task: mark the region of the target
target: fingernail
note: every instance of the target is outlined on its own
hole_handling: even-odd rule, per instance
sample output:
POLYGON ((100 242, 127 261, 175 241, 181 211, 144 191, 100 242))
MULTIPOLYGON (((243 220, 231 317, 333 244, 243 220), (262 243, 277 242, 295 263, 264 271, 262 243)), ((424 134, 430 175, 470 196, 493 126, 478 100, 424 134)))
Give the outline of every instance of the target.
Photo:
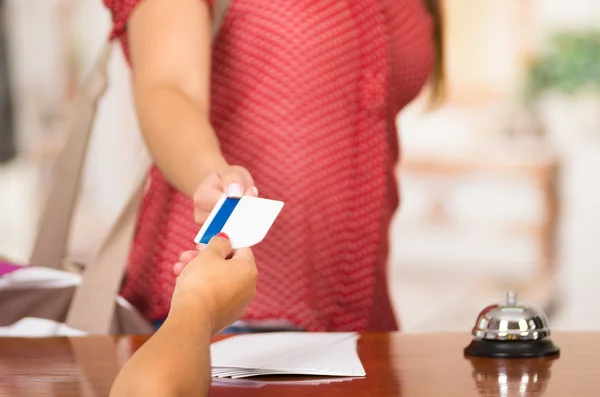
POLYGON ((177 261, 180 262, 181 261, 181 257, 183 253, 183 251, 178 254, 178 258, 177 261))
POLYGON ((214 237, 219 237, 224 238, 228 240, 229 240, 229 236, 225 233, 221 232, 219 233, 214 237))
POLYGON ((252 190, 257 197, 258 197, 259 192, 257 187, 256 186, 252 186, 252 190))
POLYGON ((241 184, 237 183, 232 183, 228 185, 227 191, 227 195, 228 197, 237 198, 241 198, 243 194, 243 192, 241 184))

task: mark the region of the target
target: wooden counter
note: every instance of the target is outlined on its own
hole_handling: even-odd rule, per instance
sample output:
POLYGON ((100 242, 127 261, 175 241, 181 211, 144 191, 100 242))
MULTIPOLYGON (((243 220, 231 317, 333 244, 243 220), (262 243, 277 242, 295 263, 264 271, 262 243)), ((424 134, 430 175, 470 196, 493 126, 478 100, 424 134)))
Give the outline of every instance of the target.
MULTIPOLYGON (((558 397, 600 396, 600 333, 565 333, 553 336, 553 340, 561 347, 561 357, 553 360, 544 359, 516 360, 466 359, 461 349, 470 342, 469 334, 433 334, 429 335, 401 334, 366 334, 359 340, 359 353, 367 373, 366 378, 319 384, 286 384, 282 378, 256 378, 244 381, 223 380, 213 383, 211 396, 280 396, 290 397, 303 396, 318 397, 385 396, 404 397, 535 396, 558 397)), ((145 337, 124 336, 120 337, 103 337, 32 339, 0 338, 0 396, 40 396, 71 397, 75 396, 98 397, 107 395, 111 384, 123 362, 145 341, 145 337)), ((323 379, 298 377, 284 380, 297 382, 323 379)))

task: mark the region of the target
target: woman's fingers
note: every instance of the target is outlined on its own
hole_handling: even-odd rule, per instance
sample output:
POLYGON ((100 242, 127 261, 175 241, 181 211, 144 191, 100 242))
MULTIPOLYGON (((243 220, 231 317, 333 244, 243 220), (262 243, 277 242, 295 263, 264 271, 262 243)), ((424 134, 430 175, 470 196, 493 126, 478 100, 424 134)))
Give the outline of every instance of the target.
POLYGON ((194 220, 197 225, 202 225, 207 219, 215 205, 216 205, 222 194, 221 189, 212 189, 208 191, 198 192, 197 193, 194 198, 194 220))
POLYGON ((214 207, 224 193, 229 197, 234 198, 240 198, 244 195, 258 197, 258 190, 254 184, 254 181, 248 170, 240 166, 230 166, 220 171, 209 175, 198 187, 195 192, 193 197, 194 207, 194 219, 197 224, 202 225, 206 220, 214 207))
POLYGON ((258 197, 258 190, 255 186, 249 187, 251 188, 246 189, 245 195, 248 196, 254 197, 258 197))
POLYGON ((254 182, 250 174, 245 168, 237 166, 231 166, 226 171, 221 174, 221 178, 223 186, 223 190, 230 198, 241 198, 248 189, 252 189, 254 182))

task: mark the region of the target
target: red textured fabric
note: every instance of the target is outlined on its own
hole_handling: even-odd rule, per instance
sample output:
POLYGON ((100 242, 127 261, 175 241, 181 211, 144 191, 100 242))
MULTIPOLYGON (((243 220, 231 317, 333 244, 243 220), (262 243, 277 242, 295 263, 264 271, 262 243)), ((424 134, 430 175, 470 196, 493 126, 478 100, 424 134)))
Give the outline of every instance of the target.
MULTIPOLYGON (((264 242, 254 248, 259 268, 258 296, 245 313, 245 320, 285 319, 302 328, 315 331, 394 330, 398 328, 388 294, 387 277, 388 228, 399 201, 394 172, 399 153, 395 123, 395 114, 420 91, 431 70, 433 53, 430 17, 420 0, 289 0, 234 0, 213 51, 211 118, 228 162, 249 168, 263 197, 285 201, 285 208, 264 242)), ((169 185, 156 167, 150 171, 150 188, 145 197, 122 295, 153 321, 166 317, 175 281, 171 267, 180 251, 193 248, 198 226, 194 224, 191 200, 169 185)), ((129 48, 124 34, 127 17, 139 0, 104 0, 113 13, 115 25, 114 35, 122 40, 126 55, 129 48)))

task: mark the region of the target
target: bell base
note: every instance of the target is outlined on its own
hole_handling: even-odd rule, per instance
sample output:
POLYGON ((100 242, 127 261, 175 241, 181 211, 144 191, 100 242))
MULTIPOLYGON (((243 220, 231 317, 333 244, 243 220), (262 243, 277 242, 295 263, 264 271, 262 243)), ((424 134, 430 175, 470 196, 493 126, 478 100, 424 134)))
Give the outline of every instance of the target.
POLYGON ((499 341, 474 339, 464 350, 464 355, 475 357, 500 358, 535 358, 556 356, 559 355, 560 350, 552 341, 548 339, 521 341, 499 341))

